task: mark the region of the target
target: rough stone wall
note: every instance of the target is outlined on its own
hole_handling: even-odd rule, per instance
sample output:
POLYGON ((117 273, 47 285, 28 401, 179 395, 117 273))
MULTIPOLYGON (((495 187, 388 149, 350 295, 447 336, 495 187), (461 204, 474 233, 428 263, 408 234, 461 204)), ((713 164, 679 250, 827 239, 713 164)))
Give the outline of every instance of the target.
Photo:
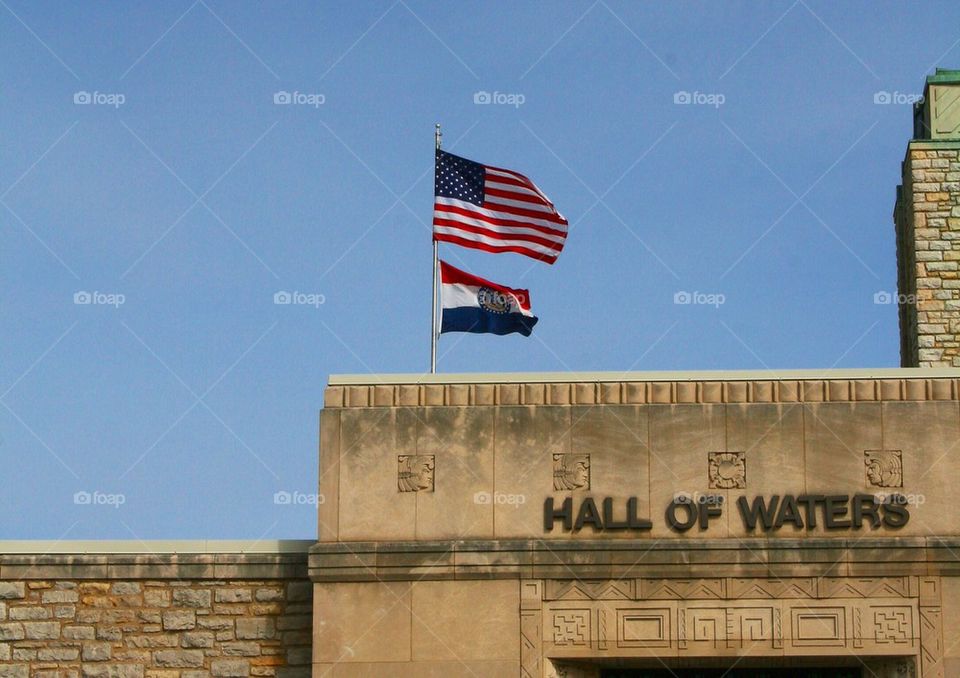
POLYGON ((901 362, 903 367, 960 367, 960 144, 953 142, 912 142, 903 165, 903 184, 895 215, 898 239, 899 294, 901 335, 901 362))
POLYGON ((209 678, 258 676, 284 678, 305 677, 310 675, 312 587, 308 579, 274 578, 245 579, 180 578, 134 579, 35 578, 35 573, 26 578, 10 580, 0 577, 0 678, 209 678))

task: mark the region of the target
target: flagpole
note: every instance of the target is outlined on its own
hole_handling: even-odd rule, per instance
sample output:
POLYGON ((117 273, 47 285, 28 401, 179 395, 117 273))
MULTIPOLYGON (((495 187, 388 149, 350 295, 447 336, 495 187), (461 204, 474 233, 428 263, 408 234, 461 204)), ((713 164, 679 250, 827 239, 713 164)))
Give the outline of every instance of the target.
MULTIPOLYGON (((437 327, 437 298, 438 260, 438 243, 436 239, 432 237, 433 253, 432 297, 431 312, 431 339, 430 372, 432 374, 436 373, 436 348, 438 336, 437 327)), ((436 181, 437 162, 439 158, 442 137, 440 124, 436 122, 435 129, 435 179, 436 181)))

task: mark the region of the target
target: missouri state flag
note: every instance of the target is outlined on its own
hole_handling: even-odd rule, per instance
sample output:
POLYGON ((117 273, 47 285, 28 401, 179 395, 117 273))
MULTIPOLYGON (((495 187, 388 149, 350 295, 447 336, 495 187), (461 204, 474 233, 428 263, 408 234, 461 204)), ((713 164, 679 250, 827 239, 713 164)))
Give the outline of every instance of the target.
POLYGON ((441 302, 442 310, 441 333, 454 332, 488 333, 503 335, 517 332, 528 337, 539 319, 531 314, 529 292, 524 289, 515 289, 480 278, 440 261, 441 275, 441 302))

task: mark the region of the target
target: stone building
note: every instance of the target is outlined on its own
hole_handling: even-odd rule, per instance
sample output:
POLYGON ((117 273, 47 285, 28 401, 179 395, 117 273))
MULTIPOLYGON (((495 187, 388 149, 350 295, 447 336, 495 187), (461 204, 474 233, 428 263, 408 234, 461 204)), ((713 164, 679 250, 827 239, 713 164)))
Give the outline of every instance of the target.
POLYGON ((902 369, 754 372, 332 376, 320 417, 320 493, 317 542, 0 543, 0 678, 50 677, 135 678, 425 676, 844 676, 960 677, 960 524, 952 504, 960 466, 960 243, 960 134, 960 72, 932 75, 908 150, 895 210, 900 290, 902 369))

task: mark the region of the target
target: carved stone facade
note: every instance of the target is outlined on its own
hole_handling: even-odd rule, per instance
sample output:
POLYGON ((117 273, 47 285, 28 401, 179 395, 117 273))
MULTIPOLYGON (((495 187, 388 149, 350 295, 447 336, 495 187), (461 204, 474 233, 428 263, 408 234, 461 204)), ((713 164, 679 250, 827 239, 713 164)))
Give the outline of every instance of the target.
POLYGON ((590 455, 584 454, 553 454, 553 490, 557 491, 580 490, 590 490, 590 455))
POLYGON ((741 451, 733 452, 708 452, 708 486, 712 489, 746 489, 746 453, 741 451))
POLYGON ((898 576, 892 577, 715 578, 679 579, 553 580, 523 582, 521 596, 521 676, 534 677, 563 675, 565 662, 586 658, 648 658, 655 655, 669 665, 670 660, 743 656, 783 658, 821 656, 857 657, 864 665, 889 668, 897 675, 943 676, 943 632, 940 621, 939 577, 898 576))
POLYGON ((320 540, 311 550, 309 574, 315 586, 313 675, 598 677, 601 664, 684 667, 730 665, 746 656, 758 668, 852 662, 872 678, 960 677, 960 649, 951 630, 960 626, 960 521, 952 509, 960 457, 951 452, 960 436, 960 372, 913 379, 907 370, 900 375, 829 372, 740 379, 650 379, 610 375, 611 381, 518 383, 493 375, 484 383, 384 383, 336 385, 327 390, 339 400, 321 413, 320 540), (908 522, 889 521, 889 506, 867 501, 881 495, 918 499, 900 507, 908 522), (679 513, 683 527, 669 521, 678 496, 697 509, 679 513), (787 519, 783 505, 799 506, 804 520, 787 519), (563 528, 562 511, 569 511, 573 527, 563 528))
POLYGON ((403 492, 418 492, 423 491, 430 492, 434 490, 435 459, 434 455, 401 455, 397 456, 398 464, 398 491, 403 492))
POLYGON ((867 482, 871 486, 881 488, 898 488, 903 487, 903 475, 902 452, 898 450, 868 450, 864 452, 867 482))

